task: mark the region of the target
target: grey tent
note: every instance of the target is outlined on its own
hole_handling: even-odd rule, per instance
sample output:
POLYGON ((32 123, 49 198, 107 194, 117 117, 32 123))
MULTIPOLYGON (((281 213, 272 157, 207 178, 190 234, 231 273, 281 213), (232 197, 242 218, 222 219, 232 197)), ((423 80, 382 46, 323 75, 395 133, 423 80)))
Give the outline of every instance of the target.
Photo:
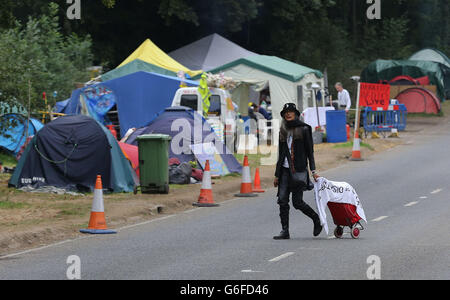
POLYGON ((438 63, 440 67, 443 74, 444 78, 443 77, 444 83, 445 93, 446 99, 450 99, 450 59, 442 52, 436 49, 430 48, 426 48, 412 55, 409 59, 410 60, 429 61, 438 63))
POLYGON ((201 39, 169 53, 169 56, 188 68, 195 70, 203 70, 208 71, 241 58, 245 58, 256 54, 241 47, 217 34, 212 34, 201 39))

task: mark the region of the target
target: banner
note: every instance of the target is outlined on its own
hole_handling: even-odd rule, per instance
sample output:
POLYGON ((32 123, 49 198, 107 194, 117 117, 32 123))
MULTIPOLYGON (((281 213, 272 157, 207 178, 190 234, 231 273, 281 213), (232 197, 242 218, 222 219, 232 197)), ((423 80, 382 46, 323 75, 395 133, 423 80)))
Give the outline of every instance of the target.
POLYGON ((382 84, 360 83, 360 106, 371 107, 375 110, 379 107, 383 107, 383 110, 387 110, 389 106, 390 100, 390 85, 382 84))

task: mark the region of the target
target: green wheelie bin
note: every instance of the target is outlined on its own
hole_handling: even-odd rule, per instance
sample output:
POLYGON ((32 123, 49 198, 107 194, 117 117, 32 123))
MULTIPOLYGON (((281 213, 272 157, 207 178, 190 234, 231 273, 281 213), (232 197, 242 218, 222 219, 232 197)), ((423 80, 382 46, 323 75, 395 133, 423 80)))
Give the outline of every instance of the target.
POLYGON ((169 194, 169 143, 171 139, 170 135, 156 134, 145 134, 147 135, 142 135, 137 138, 139 157, 140 179, 140 187, 142 193, 158 193, 169 194))

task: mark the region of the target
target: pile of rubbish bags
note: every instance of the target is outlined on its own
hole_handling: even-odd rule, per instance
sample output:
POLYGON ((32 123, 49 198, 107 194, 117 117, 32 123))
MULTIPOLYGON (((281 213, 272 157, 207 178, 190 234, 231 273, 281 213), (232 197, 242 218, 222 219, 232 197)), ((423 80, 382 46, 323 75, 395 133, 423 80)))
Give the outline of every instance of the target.
POLYGON ((190 163, 186 162, 181 163, 177 158, 173 158, 169 160, 169 184, 189 184, 194 183, 201 182, 203 174, 203 171, 199 169, 193 168, 190 163))

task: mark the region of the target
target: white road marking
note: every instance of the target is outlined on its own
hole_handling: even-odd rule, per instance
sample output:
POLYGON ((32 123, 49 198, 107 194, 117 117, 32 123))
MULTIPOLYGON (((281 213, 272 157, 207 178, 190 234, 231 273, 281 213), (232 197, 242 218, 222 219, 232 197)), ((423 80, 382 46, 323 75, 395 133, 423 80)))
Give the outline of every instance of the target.
POLYGON ((292 255, 296 253, 293 252, 290 252, 283 254, 268 261, 270 262, 274 262, 279 261, 292 255))
POLYGON ((423 197, 420 197, 420 199, 427 199, 429 197, 425 196, 421 196, 423 197))
POLYGON ((247 270, 243 270, 240 272, 245 273, 263 273, 263 271, 259 271, 247 270))
POLYGON ((410 203, 403 205, 406 207, 410 207, 415 205, 419 203, 418 201, 413 201, 415 202, 410 202, 410 203))
POLYGON ((441 189, 437 189, 433 191, 432 190, 431 194, 436 194, 441 192, 443 190, 441 189))
POLYGON ((387 216, 381 216, 377 218, 372 220, 372 222, 378 222, 387 218, 389 217, 387 216))

